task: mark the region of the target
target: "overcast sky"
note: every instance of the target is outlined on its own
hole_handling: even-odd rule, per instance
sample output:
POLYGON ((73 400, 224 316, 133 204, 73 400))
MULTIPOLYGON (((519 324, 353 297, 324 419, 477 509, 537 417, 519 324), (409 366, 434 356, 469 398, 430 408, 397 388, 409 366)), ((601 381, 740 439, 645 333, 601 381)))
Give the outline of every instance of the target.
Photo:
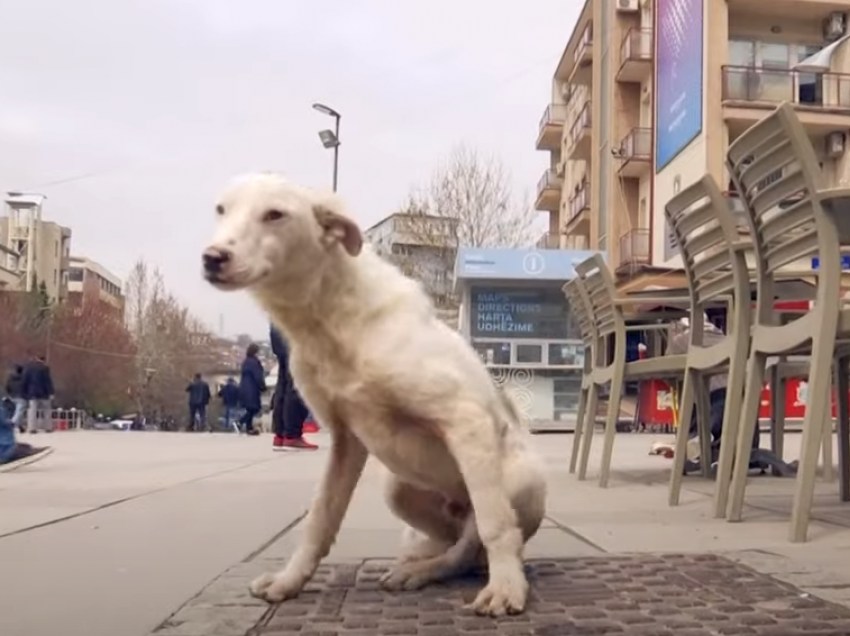
POLYGON ((339 189, 363 227, 393 212, 411 186, 423 180, 455 143, 464 142, 500 156, 513 173, 518 190, 533 189, 548 159, 534 148, 538 121, 550 97, 550 79, 582 3, 573 0, 0 0, 0 189, 36 190, 48 195, 44 216, 73 229, 72 252, 92 258, 124 278, 138 256, 161 268, 170 289, 216 332, 222 315, 225 333, 266 334, 266 321, 247 296, 216 292, 201 280, 198 255, 212 234, 214 197, 230 177, 250 170, 280 170, 298 182, 321 187, 330 186, 331 154, 321 146, 316 133, 333 122, 310 108, 314 101, 325 102, 342 113, 339 189))

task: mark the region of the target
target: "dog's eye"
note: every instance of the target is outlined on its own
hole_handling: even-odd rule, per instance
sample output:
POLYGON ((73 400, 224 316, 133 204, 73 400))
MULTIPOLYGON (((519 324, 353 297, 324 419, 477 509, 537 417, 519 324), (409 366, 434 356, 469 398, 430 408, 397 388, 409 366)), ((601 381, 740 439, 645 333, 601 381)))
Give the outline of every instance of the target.
POLYGON ((215 209, 216 210, 216 214, 220 216, 223 216, 225 212, 224 207, 221 205, 217 205, 215 209))
POLYGON ((285 213, 275 209, 272 209, 267 211, 264 215, 263 220, 266 222, 271 222, 279 220, 285 217, 285 213))

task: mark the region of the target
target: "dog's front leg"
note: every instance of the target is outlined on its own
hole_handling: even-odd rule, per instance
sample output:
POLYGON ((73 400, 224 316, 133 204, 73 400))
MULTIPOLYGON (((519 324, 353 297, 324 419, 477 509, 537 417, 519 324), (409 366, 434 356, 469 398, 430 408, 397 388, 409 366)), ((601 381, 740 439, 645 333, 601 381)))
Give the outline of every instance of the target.
POLYGON ((486 550, 489 568, 489 582, 473 601, 472 607, 477 613, 495 616, 519 613, 524 610, 529 588, 523 567, 522 556, 524 543, 522 533, 503 480, 498 433, 489 421, 476 425, 471 425, 472 419, 459 419, 445 428, 444 433, 449 450, 456 460, 468 491, 478 529, 478 534, 486 550))
POLYGON ((274 574, 268 573, 257 578, 250 585, 251 595, 271 602, 278 602, 297 596, 315 572, 320 562, 329 552, 335 540, 357 484, 364 468, 368 454, 361 442, 343 427, 333 427, 329 460, 317 494, 306 517, 301 542, 284 569, 274 574))

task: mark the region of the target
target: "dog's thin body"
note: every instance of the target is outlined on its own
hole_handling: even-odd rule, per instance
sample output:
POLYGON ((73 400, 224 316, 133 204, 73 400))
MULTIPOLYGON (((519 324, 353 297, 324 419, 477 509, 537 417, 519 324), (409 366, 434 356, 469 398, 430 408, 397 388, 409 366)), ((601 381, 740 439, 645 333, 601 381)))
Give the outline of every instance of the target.
POLYGON ((221 201, 224 215, 213 249, 227 252, 233 274, 216 273, 212 282, 223 288, 247 287, 289 338, 292 376, 315 416, 332 431, 331 460, 307 520, 303 542, 282 572, 262 577, 252 584, 253 594, 274 602, 297 595, 332 546, 368 454, 374 455, 388 470, 387 502, 396 515, 424 536, 407 551, 383 581, 391 589, 412 589, 456 574, 477 565, 485 551, 490 581, 473 604, 477 611, 495 615, 523 610, 528 588, 522 566, 523 543, 537 531, 545 511, 545 482, 525 445, 513 406, 495 387, 481 361, 460 335, 439 321, 420 287, 362 245, 359 229, 340 210, 339 203, 270 175, 260 175, 234 186, 221 201), (284 221, 272 229, 274 245, 260 235, 265 212, 284 208, 284 221))

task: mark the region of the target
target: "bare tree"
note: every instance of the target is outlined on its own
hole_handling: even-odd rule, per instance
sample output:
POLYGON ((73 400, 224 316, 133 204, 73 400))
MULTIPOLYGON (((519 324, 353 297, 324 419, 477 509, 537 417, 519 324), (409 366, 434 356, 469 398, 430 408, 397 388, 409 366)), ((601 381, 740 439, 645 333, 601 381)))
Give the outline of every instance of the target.
POLYGON ((131 271, 126 288, 126 307, 127 325, 136 349, 134 360, 131 391, 139 412, 149 418, 180 417, 185 411, 185 388, 194 372, 202 373, 210 367, 214 358, 209 331, 171 294, 167 292, 162 275, 157 269, 151 270, 143 260, 139 260, 131 271))
POLYGON ((392 259, 407 275, 419 280, 434 299, 437 305, 449 308, 456 307, 459 302, 453 291, 453 275, 457 250, 461 247, 499 247, 512 248, 532 245, 538 236, 535 230, 537 215, 527 196, 517 196, 513 189, 509 171, 497 157, 482 155, 468 145, 457 145, 435 171, 426 187, 413 189, 396 217, 399 223, 396 227, 392 259))

